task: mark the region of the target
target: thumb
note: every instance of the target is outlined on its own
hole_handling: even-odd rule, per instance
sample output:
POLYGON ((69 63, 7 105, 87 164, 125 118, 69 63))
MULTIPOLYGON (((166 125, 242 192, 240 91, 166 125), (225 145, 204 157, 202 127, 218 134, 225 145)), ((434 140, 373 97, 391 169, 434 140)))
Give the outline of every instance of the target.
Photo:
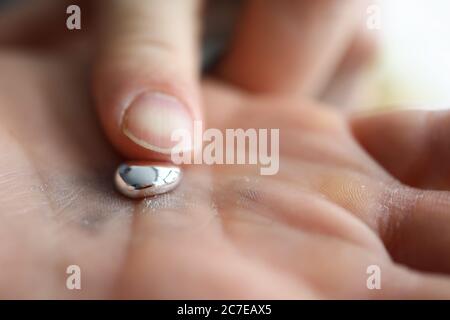
POLYGON ((193 120, 201 118, 199 102, 197 51, 196 45, 197 39, 199 0, 157 0, 151 1, 131 0, 127 1, 114 0, 101 2, 101 24, 99 38, 99 48, 95 64, 94 81, 94 93, 101 122, 109 138, 122 154, 129 158, 140 159, 166 159, 175 143, 171 140, 172 131, 179 129, 192 130, 193 120))

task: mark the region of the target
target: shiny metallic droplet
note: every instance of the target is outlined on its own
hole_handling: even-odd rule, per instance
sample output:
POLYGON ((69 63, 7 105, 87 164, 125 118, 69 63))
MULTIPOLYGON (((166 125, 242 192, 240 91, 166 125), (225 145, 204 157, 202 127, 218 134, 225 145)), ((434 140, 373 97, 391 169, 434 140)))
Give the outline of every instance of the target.
POLYGON ((117 170, 115 176, 115 182, 117 190, 126 196, 133 198, 141 198, 151 196, 168 192, 172 190, 179 184, 182 175, 181 168, 170 164, 147 162, 141 161, 143 162, 127 162, 120 165, 117 170))

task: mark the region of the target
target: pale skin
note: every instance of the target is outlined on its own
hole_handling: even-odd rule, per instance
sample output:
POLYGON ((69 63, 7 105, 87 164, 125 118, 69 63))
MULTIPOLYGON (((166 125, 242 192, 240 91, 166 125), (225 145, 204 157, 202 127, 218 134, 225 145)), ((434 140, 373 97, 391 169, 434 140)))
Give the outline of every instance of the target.
POLYGON ((309 99, 286 93, 253 94, 218 78, 203 81, 200 86, 206 112, 205 121, 209 127, 222 128, 280 128, 280 172, 274 176, 261 176, 255 166, 190 166, 185 168, 185 176, 178 190, 165 196, 138 201, 126 199, 113 190, 112 173, 122 159, 104 136, 95 116, 88 87, 90 72, 84 60, 54 49, 39 51, 3 49, 0 55, 0 173, 0 296, 11 298, 450 298, 450 260, 448 253, 450 246, 450 196, 447 191, 449 187, 448 113, 404 112, 354 118, 309 99), (80 265, 82 272, 82 291, 66 290, 66 267, 72 264, 80 265), (382 272, 381 290, 368 290, 366 268, 371 265, 379 265, 382 272))

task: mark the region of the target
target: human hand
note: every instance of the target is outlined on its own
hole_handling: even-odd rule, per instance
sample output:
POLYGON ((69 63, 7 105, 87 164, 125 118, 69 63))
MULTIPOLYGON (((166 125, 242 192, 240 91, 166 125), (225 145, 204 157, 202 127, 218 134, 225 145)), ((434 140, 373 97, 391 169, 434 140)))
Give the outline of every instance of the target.
POLYGON ((76 58, 39 52, 3 51, 0 57, 0 184, 3 190, 0 196, 0 291, 3 297, 14 298, 376 298, 449 298, 449 237, 448 192, 428 191, 407 186, 395 177, 421 188, 448 188, 448 168, 445 168, 448 113, 438 114, 412 112, 349 120, 338 112, 305 99, 275 96, 256 96, 229 87, 216 80, 203 83, 204 103, 216 112, 207 113, 207 125, 217 128, 280 128, 280 173, 274 176, 260 176, 256 166, 188 166, 181 186, 172 193, 136 202, 123 198, 112 190, 111 175, 119 159, 104 138, 93 116, 88 93, 89 65, 76 58), (67 265, 80 265, 82 273, 82 290, 66 290, 67 265), (368 290, 366 285, 368 265, 378 265, 381 269, 381 290, 368 290), (359 140, 392 174, 383 169, 360 145, 359 140))
MULTIPOLYGON (((176 142, 170 139, 174 129, 192 129, 193 120, 203 120, 203 112, 216 112, 215 108, 206 111, 201 105, 199 54, 199 46, 201 30, 202 2, 198 0, 108 1, 66 1, 42 0, 32 5, 26 5, 4 12, 0 18, 0 45, 37 46, 47 52, 71 56, 88 49, 93 76, 85 81, 93 84, 93 95, 101 124, 114 147, 125 157, 131 159, 167 159, 171 148, 176 142), (81 30, 68 31, 65 24, 67 18, 66 9, 72 3, 81 7, 82 21, 81 30)), ((364 1, 297 0, 265 1, 246 1, 234 38, 227 53, 213 72, 222 79, 245 90, 260 93, 293 93, 316 96, 322 94, 353 41, 358 22, 364 15, 364 1)), ((204 3, 210 5, 217 5, 218 1, 204 3)))

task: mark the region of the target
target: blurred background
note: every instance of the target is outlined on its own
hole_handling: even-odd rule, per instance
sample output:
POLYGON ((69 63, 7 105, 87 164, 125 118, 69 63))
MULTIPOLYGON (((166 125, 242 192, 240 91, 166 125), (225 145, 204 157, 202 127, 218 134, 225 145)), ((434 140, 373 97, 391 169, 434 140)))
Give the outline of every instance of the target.
MULTIPOLYGON (((417 107, 431 109, 450 108, 450 0, 380 0, 372 3, 379 7, 380 24, 378 29, 367 30, 377 35, 379 43, 379 49, 374 62, 368 69, 365 76, 368 80, 369 89, 371 93, 362 98, 362 105, 369 109, 378 108, 402 108, 417 107)), ((368 17, 373 12, 367 12, 368 17)))

